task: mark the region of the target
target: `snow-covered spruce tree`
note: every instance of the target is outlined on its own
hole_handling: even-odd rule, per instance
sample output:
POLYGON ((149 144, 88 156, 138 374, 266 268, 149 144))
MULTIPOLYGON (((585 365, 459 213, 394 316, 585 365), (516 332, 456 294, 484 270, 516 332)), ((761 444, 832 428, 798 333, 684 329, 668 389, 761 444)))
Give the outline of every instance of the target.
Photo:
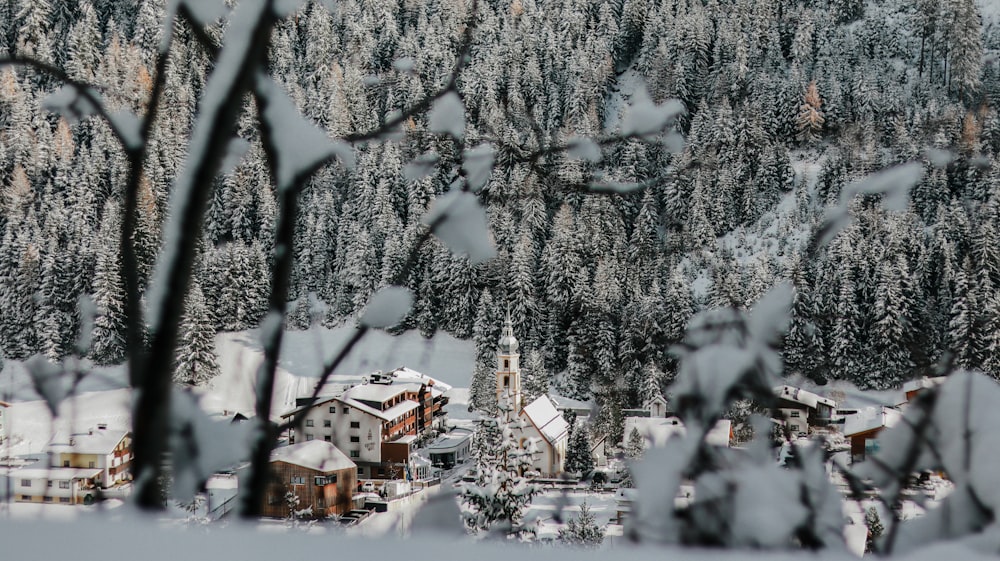
POLYGON ((565 471, 570 472, 579 473, 584 476, 594 469, 594 459, 591 453, 590 434, 590 429, 588 423, 577 424, 574 429, 567 448, 565 463, 565 471))
POLYGON ((545 367, 542 355, 539 351, 533 349, 526 353, 526 359, 521 366, 522 380, 522 391, 523 401, 525 404, 530 403, 538 397, 549 393, 549 374, 545 367))
POLYGON ((797 130, 797 138, 800 143, 807 144, 815 143, 819 139, 823 129, 823 125, 825 120, 821 109, 822 101, 819 94, 816 82, 812 81, 808 85, 805 92, 802 105, 799 108, 799 112, 796 120, 797 130))
POLYGON ((592 548, 600 546, 604 540, 604 530, 597 525, 595 516, 591 511, 588 503, 585 501, 581 504, 579 516, 568 521, 564 528, 560 528, 558 536, 561 542, 574 547, 592 548))
POLYGON ((499 406, 502 414, 498 417, 483 420, 480 430, 484 433, 475 447, 477 477, 474 484, 464 487, 460 494, 460 499, 465 508, 463 518, 467 528, 473 533, 510 537, 531 533, 532 529, 524 524, 524 510, 540 490, 525 477, 533 473, 533 458, 538 452, 536 444, 530 441, 523 447, 516 439, 515 432, 524 421, 519 418, 513 421, 508 421, 513 412, 509 403, 503 401, 499 406))
POLYGON ((126 355, 126 346, 124 308, 124 289, 121 282, 120 259, 115 237, 120 228, 120 219, 117 208, 110 204, 105 207, 101 230, 100 244, 97 254, 97 260, 94 284, 94 302, 98 311, 94 321, 93 343, 90 356, 99 364, 114 364, 120 362, 126 355))
POLYGON ((885 528, 875 506, 870 506, 865 512, 865 523, 868 527, 868 531, 865 548, 865 553, 874 553, 876 541, 883 535, 885 528))
POLYGON ((200 288, 196 283, 191 289, 186 303, 177 352, 174 379, 176 383, 200 386, 204 385, 218 374, 219 370, 215 349, 215 330, 213 321, 200 288))

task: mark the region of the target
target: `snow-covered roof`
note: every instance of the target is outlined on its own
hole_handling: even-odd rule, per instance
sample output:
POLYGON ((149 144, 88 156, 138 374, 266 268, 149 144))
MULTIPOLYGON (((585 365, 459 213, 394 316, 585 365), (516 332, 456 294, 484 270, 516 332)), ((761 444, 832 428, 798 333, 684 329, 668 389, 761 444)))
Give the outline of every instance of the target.
POLYGON ((414 391, 409 384, 362 384, 350 388, 341 395, 342 398, 376 402, 383 403, 407 391, 414 391))
POLYGON ((84 433, 57 433, 49 443, 48 451, 55 453, 65 453, 110 455, 128 434, 128 431, 99 429, 84 433))
POLYGON ((444 392, 452 389, 452 386, 442 381, 427 375, 404 366, 402 366, 390 372, 395 379, 402 380, 410 380, 429 385, 444 392))
POLYGON ((457 450, 463 443, 468 442, 471 438, 473 432, 468 429, 460 428, 456 428, 449 433, 442 435, 427 447, 427 453, 445 453, 457 450))
POLYGON ((815 393, 799 388, 786 385, 773 387, 774 395, 779 398, 799 403, 815 410, 820 404, 835 408, 837 403, 831 399, 823 397, 815 393))
POLYGON ((403 435, 391 441, 390 443, 411 444, 419 438, 415 435, 403 435))
MULTIPOLYGON (((665 445, 667 441, 675 435, 682 436, 686 433, 686 428, 681 420, 676 415, 664 418, 646 417, 625 417, 624 438, 628 439, 633 429, 637 430, 654 448, 665 445)), ((715 446, 729 447, 730 442, 731 420, 721 419, 706 433, 706 442, 715 446)))
POLYGON ((549 392, 548 396, 550 400, 557 409, 563 411, 567 410, 578 411, 585 411, 590 412, 593 408, 591 401, 584 401, 570 398, 549 392))
POLYGON ((944 376, 940 376, 936 377, 921 377, 920 379, 904 382, 903 389, 904 394, 908 394, 923 389, 935 387, 945 382, 947 378, 944 376))
POLYGON ((894 426, 900 419, 902 414, 899 410, 892 408, 883 406, 878 408, 872 407, 866 408, 860 411, 856 414, 845 417, 844 435, 848 437, 882 427, 889 427, 894 426))
POLYGON ((335 446, 331 443, 319 440, 312 440, 278 448, 271 453, 271 462, 283 462, 296 465, 324 473, 353 468, 357 465, 335 446))
POLYGON ((550 444, 555 444, 560 438, 564 438, 568 432, 568 424, 548 397, 543 395, 539 397, 523 408, 522 412, 550 444))

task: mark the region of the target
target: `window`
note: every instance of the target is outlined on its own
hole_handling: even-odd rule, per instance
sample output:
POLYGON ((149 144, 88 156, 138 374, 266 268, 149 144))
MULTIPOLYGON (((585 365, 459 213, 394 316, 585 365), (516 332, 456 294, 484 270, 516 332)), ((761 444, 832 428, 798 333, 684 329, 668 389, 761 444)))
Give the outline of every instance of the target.
POLYGON ((45 496, 43 501, 48 503, 53 501, 53 497, 49 496, 45 496))
POLYGON ((503 384, 505 388, 510 386, 509 385, 510 380, 509 376, 504 376, 504 382, 503 384))
POLYGON ((63 463, 63 467, 70 467, 70 462, 67 460, 66 459, 63 463))
POLYGON ((800 412, 798 411, 791 411, 790 413, 790 417, 795 418, 801 417, 800 416, 800 412))
POLYGON ((47 480, 47 487, 51 488, 53 485, 53 481, 49 480, 48 482, 47 480))
POLYGON ((353 458, 359 458, 360 456, 360 451, 358 450, 351 450, 350 453, 350 457, 353 458))
POLYGON ((354 421, 350 422, 350 428, 355 429, 359 429, 360 427, 360 422, 358 421, 354 421))
POLYGON ((312 419, 308 419, 307 421, 306 419, 306 427, 312 427, 314 426, 314 422, 312 419))
POLYGON ((68 497, 60 497, 59 501, 61 502, 59 503, 70 503, 71 501, 72 500, 68 497))
POLYGON ((293 484, 305 484, 305 476, 291 476, 290 483, 293 484))
POLYGON ((360 441, 360 437, 358 436, 352 436, 351 435, 350 440, 352 443, 359 443, 360 441))
POLYGON ((509 368, 509 359, 504 359, 503 366, 504 370, 508 370, 509 368))
POLYGON ((346 414, 349 413, 349 407, 345 406, 342 409, 342 413, 346 414))
POLYGON ((31 480, 29 479, 22 479, 21 482, 21 486, 24 487, 31 487, 31 480))
POLYGON ((306 433, 305 437, 306 441, 309 441, 314 440, 314 435, 309 433, 306 433))
POLYGON ((325 435, 323 439, 327 442, 332 442, 332 436, 330 435, 325 435))
POLYGON ((336 413, 336 406, 330 406, 329 409, 329 413, 334 414, 336 413))
POLYGON ((62 489, 69 489, 70 487, 70 482, 68 481, 60 481, 59 484, 59 488, 62 489))
POLYGON ((326 477, 321 476, 317 476, 315 477, 314 478, 314 485, 317 486, 323 486, 327 484, 327 482, 326 477))
POLYGON ((25 501, 29 501, 33 498, 29 495, 21 495, 21 500, 25 501))
POLYGON ((324 425, 323 426, 328 428, 332 426, 332 421, 328 419, 327 419, 323 421, 324 425))
POLYGON ((88 468, 95 468, 95 463, 94 461, 90 461, 89 463, 88 461, 88 468))
POLYGON ((336 484, 337 482, 337 474, 331 474, 326 477, 328 484, 336 484))

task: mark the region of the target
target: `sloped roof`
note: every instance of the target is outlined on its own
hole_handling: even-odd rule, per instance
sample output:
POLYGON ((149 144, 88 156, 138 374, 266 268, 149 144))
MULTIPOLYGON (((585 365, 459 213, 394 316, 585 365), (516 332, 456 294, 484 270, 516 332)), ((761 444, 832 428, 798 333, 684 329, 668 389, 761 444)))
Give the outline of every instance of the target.
POLYGON ((426 384, 431 385, 433 389, 439 389, 442 393, 452 389, 452 386, 437 379, 407 367, 402 366, 390 372, 393 377, 400 380, 410 380, 426 384))
POLYGON ((559 439, 565 437, 568 432, 568 424, 547 396, 542 395, 523 408, 522 412, 549 443, 554 445, 559 439))
POLYGON ((823 397, 815 393, 799 388, 786 385, 782 385, 773 388, 774 395, 779 398, 799 403, 814 410, 821 404, 836 408, 836 402, 831 399, 823 397))
POLYGON ((879 428, 894 426, 901 418, 902 414, 898 409, 882 406, 877 408, 872 407, 866 408, 853 415, 845 417, 844 434, 847 437, 879 428))
POLYGON ((270 461, 275 462, 279 461, 300 466, 320 472, 327 473, 340 470, 353 468, 357 465, 334 445, 328 442, 320 440, 312 440, 278 448, 272 452, 270 461))
POLYGON ((108 430, 96 430, 86 433, 57 433, 49 443, 48 451, 55 453, 69 453, 106 455, 111 454, 115 449, 129 433, 121 430, 108 430))

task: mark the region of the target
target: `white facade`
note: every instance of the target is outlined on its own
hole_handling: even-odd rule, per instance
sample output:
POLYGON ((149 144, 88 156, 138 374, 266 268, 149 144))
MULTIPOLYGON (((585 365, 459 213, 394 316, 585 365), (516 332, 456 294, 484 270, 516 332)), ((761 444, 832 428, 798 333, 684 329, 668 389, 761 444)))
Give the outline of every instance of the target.
POLYGON ((332 398, 312 406, 306 416, 300 431, 292 430, 293 442, 301 442, 313 440, 321 440, 330 442, 339 448, 354 462, 368 462, 377 463, 381 462, 382 418, 375 414, 375 410, 360 404, 349 403, 338 398, 332 398))
POLYGON ((55 468, 23 468, 11 471, 9 475, 15 502, 38 502, 64 504, 88 504, 97 498, 96 482, 101 475, 101 469, 55 468))

